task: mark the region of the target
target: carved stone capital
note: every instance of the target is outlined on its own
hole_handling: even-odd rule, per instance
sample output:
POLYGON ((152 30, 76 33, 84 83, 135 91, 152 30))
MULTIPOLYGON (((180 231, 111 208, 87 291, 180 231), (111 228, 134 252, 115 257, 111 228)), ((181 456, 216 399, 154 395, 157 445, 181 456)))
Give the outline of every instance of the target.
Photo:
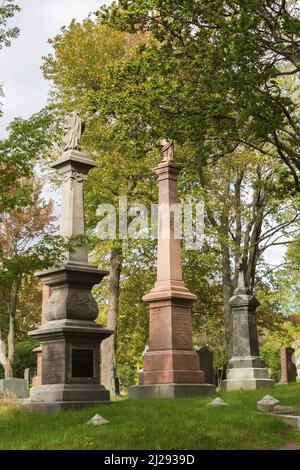
POLYGON ((73 170, 70 170, 63 174, 62 175, 62 181, 65 182, 71 182, 71 186, 73 186, 75 182, 77 182, 83 184, 86 182, 87 178, 87 174, 80 173, 73 170))

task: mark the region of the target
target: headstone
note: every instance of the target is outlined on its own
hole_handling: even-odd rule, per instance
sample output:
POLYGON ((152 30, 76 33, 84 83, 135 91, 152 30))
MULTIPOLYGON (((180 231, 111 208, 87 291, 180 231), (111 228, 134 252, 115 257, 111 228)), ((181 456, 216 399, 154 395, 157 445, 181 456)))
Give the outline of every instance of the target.
POLYGON ((263 411, 271 411, 279 402, 278 400, 269 395, 267 395, 257 402, 257 409, 263 411))
POLYGON ((215 378, 213 366, 213 352, 208 348, 204 346, 197 349, 196 350, 197 353, 199 357, 200 368, 205 374, 205 379, 206 383, 211 384, 215 384, 215 378))
POLYGON ((261 358, 259 352, 259 346, 256 322, 256 309, 259 305, 259 303, 246 284, 244 275, 245 267, 244 262, 240 262, 238 285, 234 292, 234 296, 230 299, 230 303, 232 315, 232 356, 229 363, 226 375, 226 379, 221 382, 221 386, 223 390, 227 391, 243 389, 253 390, 261 388, 271 388, 275 386, 275 381, 270 379, 268 370, 261 358))
POLYGON ((3 367, 4 367, 6 359, 6 346, 4 341, 0 339, 0 365, 1 363, 3 367))
POLYGON ((281 383, 288 383, 295 382, 296 380, 297 375, 297 371, 295 363, 295 350, 291 347, 284 347, 280 349, 281 365, 281 383))
POLYGON ((78 237, 82 240, 74 249, 66 252, 62 265, 37 274, 44 284, 53 290, 45 308, 45 323, 37 330, 30 332, 29 335, 41 343, 42 355, 41 386, 31 388, 30 400, 23 404, 31 409, 43 410, 50 413, 62 409, 86 407, 109 401, 111 395, 100 382, 100 345, 103 340, 112 335, 113 331, 105 329, 95 322, 99 312, 97 303, 91 292, 94 285, 98 284, 110 273, 89 264, 87 247, 84 242, 85 232, 83 186, 90 170, 99 166, 80 149, 80 141, 85 125, 75 111, 67 115, 65 127, 68 131, 64 140, 65 148, 60 158, 50 166, 58 171, 62 179, 62 205, 60 221, 60 235, 65 238, 78 237))
POLYGON ((176 236, 178 232, 175 224, 176 216, 173 209, 178 203, 178 196, 177 179, 181 169, 174 163, 174 148, 172 142, 164 142, 163 159, 155 170, 159 180, 158 242, 157 259, 157 281, 151 292, 142 299, 150 305, 149 349, 143 356, 143 370, 139 375, 139 385, 129 388, 129 399, 148 398, 172 398, 215 394, 215 386, 205 382, 205 375, 199 366, 199 357, 193 349, 191 308, 196 299, 195 295, 188 290, 183 281, 181 253, 181 240, 176 236))
POLYGON ((216 398, 207 404, 207 406, 229 406, 224 400, 219 397, 216 398))
POLYGON ((12 378, 10 379, 6 379, 0 380, 0 396, 4 397, 5 398, 11 398, 26 399, 28 396, 28 389, 27 382, 25 379, 17 378, 12 378))
POLYGON ((109 424, 109 421, 105 419, 101 416, 98 414, 96 414, 87 424, 93 425, 96 426, 107 424, 109 424))
POLYGON ((24 371, 24 380, 28 381, 26 382, 29 383, 30 379, 30 368, 26 368, 24 371))
POLYGON ((297 340, 293 342, 291 346, 295 349, 295 364, 297 371, 297 376, 300 377, 300 340, 297 340))

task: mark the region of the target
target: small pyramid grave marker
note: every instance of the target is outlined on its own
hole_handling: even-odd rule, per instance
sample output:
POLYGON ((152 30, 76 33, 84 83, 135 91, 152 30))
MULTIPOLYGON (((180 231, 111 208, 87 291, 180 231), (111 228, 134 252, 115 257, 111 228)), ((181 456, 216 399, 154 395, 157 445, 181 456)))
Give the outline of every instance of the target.
POLYGON ((207 404, 207 406, 229 406, 224 400, 219 397, 216 398, 207 404))
POLYGON ((98 414, 97 414, 86 424, 88 424, 96 426, 107 424, 111 423, 110 422, 98 414))
POLYGON ((270 395, 265 395, 262 399, 257 402, 257 409, 263 411, 271 411, 279 402, 280 401, 276 399, 270 395))

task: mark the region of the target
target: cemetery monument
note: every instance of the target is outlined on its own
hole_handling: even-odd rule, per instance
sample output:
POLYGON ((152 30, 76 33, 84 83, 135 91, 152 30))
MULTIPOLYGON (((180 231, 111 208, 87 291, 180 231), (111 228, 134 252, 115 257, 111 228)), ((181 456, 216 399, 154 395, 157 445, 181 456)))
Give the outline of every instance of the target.
POLYGON ((163 159, 155 170, 159 180, 158 252, 157 257, 157 281, 154 288, 143 300, 150 305, 150 317, 149 350, 143 355, 143 370, 139 375, 139 385, 129 388, 129 399, 148 398, 172 398, 215 394, 215 386, 205 382, 205 373, 200 369, 198 353, 193 350, 191 308, 196 298, 185 286, 182 275, 181 246, 181 240, 176 236, 175 217, 172 207, 178 203, 177 186, 177 180, 180 170, 174 161, 174 150, 172 142, 164 142, 163 159))
MULTIPOLYGON (((63 265, 37 274, 46 286, 50 287, 52 292, 45 311, 45 323, 37 330, 30 332, 30 336, 41 343, 42 357, 41 386, 31 388, 30 399, 23 404, 35 410, 50 412, 57 411, 62 409, 86 407, 109 401, 110 394, 100 382, 100 343, 114 332, 103 328, 95 322, 98 315, 98 306, 91 293, 92 287, 100 282, 108 273, 89 264, 87 248, 83 242, 76 249, 66 254, 63 265)), ((62 207, 60 225, 60 234, 65 237, 85 235, 84 214, 83 187, 89 171, 98 166, 80 149, 80 141, 85 126, 76 112, 67 115, 66 124, 66 136, 64 140, 65 147, 62 156, 50 166, 57 170, 62 179, 62 207)))
POLYGON ((256 309, 259 305, 258 301, 245 284, 244 269, 244 263, 241 261, 239 269, 239 277, 238 284, 233 296, 230 300, 230 304, 232 313, 232 339, 233 353, 232 357, 229 361, 229 366, 227 370, 226 379, 222 381, 221 385, 223 390, 228 391, 242 389, 247 389, 251 390, 261 388, 270 388, 275 386, 275 380, 270 380, 268 371, 259 355, 259 347, 256 320, 256 309))

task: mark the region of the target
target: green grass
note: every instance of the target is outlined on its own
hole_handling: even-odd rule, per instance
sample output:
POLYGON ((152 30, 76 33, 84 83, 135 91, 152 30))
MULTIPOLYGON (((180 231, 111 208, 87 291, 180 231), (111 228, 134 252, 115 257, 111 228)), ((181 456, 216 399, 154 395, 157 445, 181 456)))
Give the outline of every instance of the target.
POLYGON ((168 400, 155 400, 133 401, 123 400, 81 411, 70 411, 50 416, 33 413, 12 407, 0 406, 0 449, 99 449, 122 450, 150 449, 154 450, 165 449, 268 449, 291 442, 300 441, 300 430, 289 426, 273 417, 264 414, 256 410, 256 402, 266 394, 270 393, 281 401, 283 405, 300 405, 300 383, 296 384, 277 386, 275 390, 255 391, 243 391, 218 394, 231 406, 227 407, 206 407, 210 398, 203 398, 168 400), (94 427, 85 424, 96 412, 110 421, 108 425, 94 427))

